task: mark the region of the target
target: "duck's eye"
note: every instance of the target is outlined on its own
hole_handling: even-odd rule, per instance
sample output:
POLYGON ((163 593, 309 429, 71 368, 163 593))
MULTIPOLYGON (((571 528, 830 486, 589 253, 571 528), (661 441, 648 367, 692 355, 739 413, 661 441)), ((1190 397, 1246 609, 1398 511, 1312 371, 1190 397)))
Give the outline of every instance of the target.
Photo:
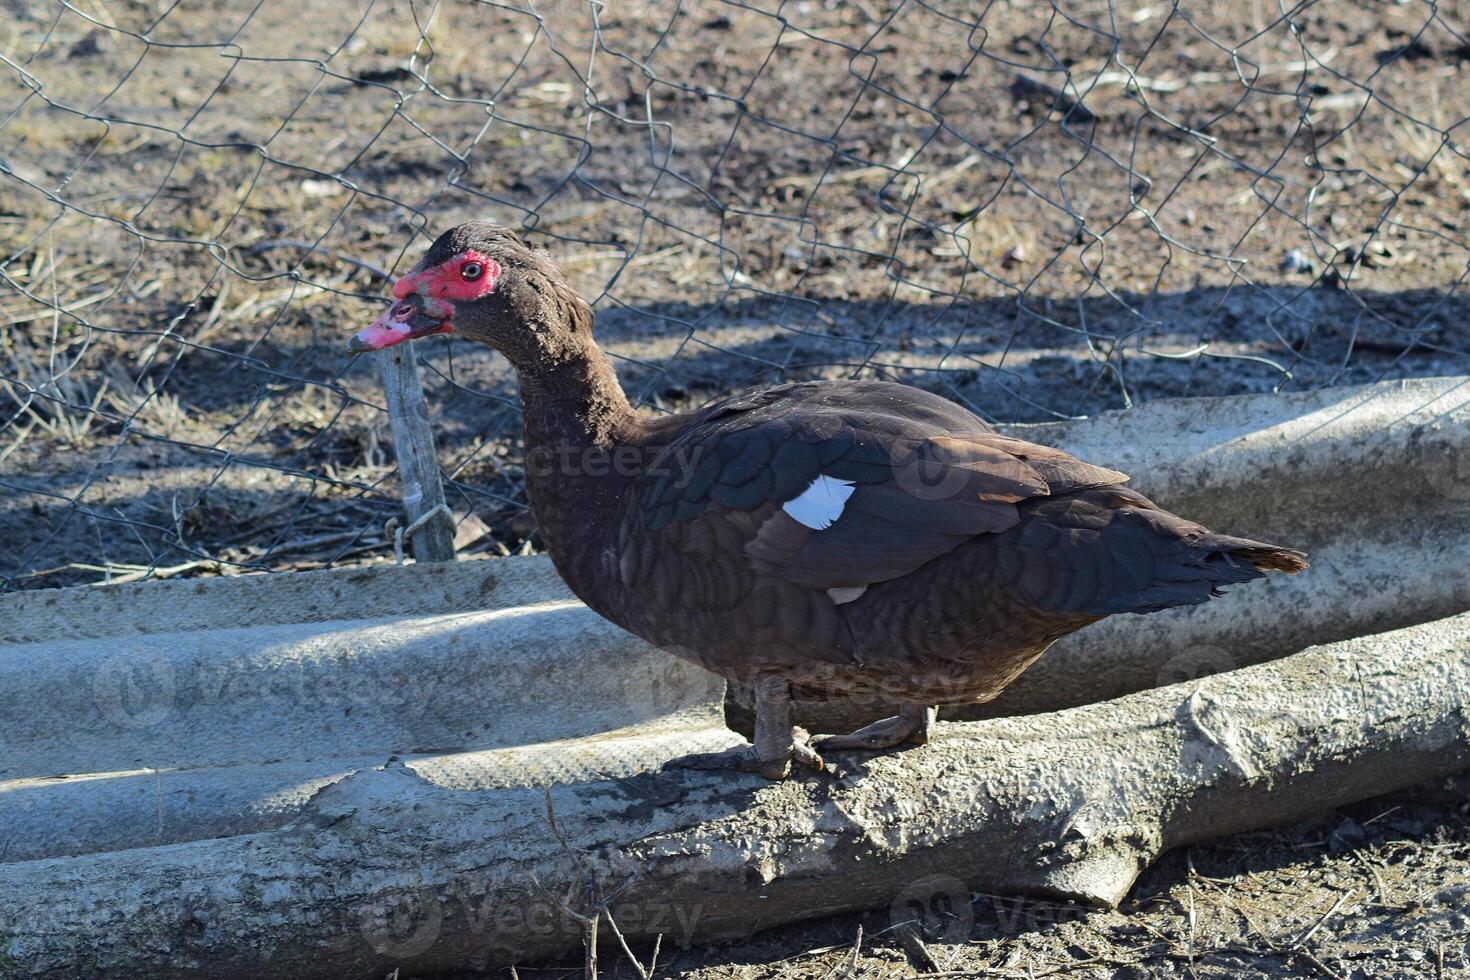
POLYGON ((461 267, 460 273, 462 278, 466 281, 474 281, 479 279, 483 276, 484 269, 483 264, 476 262, 468 262, 461 267))

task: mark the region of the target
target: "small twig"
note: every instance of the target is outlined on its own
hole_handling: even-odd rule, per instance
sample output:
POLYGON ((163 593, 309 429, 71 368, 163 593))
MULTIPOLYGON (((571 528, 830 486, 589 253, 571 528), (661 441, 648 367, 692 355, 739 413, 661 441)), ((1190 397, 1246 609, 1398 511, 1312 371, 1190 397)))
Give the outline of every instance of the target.
POLYGON ((584 926, 585 970, 587 980, 597 980, 597 933, 602 916, 606 914, 609 924, 627 956, 645 980, 651 980, 661 945, 661 934, 655 945, 649 969, 645 971, 638 960, 633 955, 611 915, 610 904, 638 879, 633 875, 605 896, 598 897, 595 878, 582 853, 573 849, 561 830, 556 819, 550 785, 542 785, 547 823, 551 833, 565 851, 573 856, 579 872, 569 885, 566 899, 557 899, 548 892, 533 875, 532 880, 549 903, 584 926), (588 891, 596 905, 591 913, 579 912, 571 906, 585 880, 588 891))
POLYGON ((598 951, 597 947, 598 933, 598 925, 601 913, 600 909, 584 920, 585 924, 584 941, 585 957, 584 974, 587 980, 597 980, 598 974, 598 951))
MULTIPOLYGON (((648 969, 648 975, 650 979, 654 976, 657 966, 657 961, 661 950, 662 932, 656 936, 654 947, 651 954, 650 963, 648 969)), ((1443 950, 1441 945, 1439 952, 1439 959, 1442 973, 1443 954, 1443 950)))
POLYGON ((649 968, 645 969, 639 960, 633 953, 616 923, 610 908, 604 906, 603 911, 606 915, 609 926, 627 958, 639 975, 642 980, 652 980, 653 972, 656 968, 657 960, 661 943, 662 933, 657 937, 651 959, 649 968))
POLYGON ((387 541, 375 539, 366 528, 357 528, 291 540, 270 548, 268 553, 277 559, 283 555, 300 552, 327 545, 338 544, 360 538, 359 544, 371 544, 375 547, 388 543, 387 541))
POLYGON ((1038 980, 1045 977, 1055 976, 1086 967, 1103 965, 1117 967, 1136 965, 1151 957, 1145 956, 1127 960, 1106 956, 1093 956, 1060 964, 1056 964, 1038 972, 1030 970, 1020 971, 1012 969, 1008 966, 992 967, 981 967, 920 974, 918 980, 975 980, 986 977, 1006 978, 1010 980, 1038 980))
POLYGON ((939 973, 941 968, 928 949, 913 922, 901 922, 895 926, 893 930, 900 944, 918 967, 927 973, 939 973))
POLYGON ((1192 882, 1186 881, 1188 901, 1188 912, 1187 916, 1188 930, 1188 937, 1186 950, 1188 962, 1192 970, 1195 959, 1196 927, 1196 913, 1194 893, 1192 882))
POLYGON ((560 831, 556 821, 550 785, 543 785, 543 793, 546 816, 549 828, 554 837, 566 850, 570 850, 570 846, 560 831))
POLYGON ((1363 827, 1369 826, 1403 808, 1401 803, 1392 806, 1373 817, 1362 822, 1363 827))
POLYGON ((566 899, 559 899, 548 890, 535 876, 531 875, 531 881, 548 905, 560 911, 568 917, 583 926, 583 938, 585 955, 584 968, 585 976, 590 980, 597 980, 597 939, 598 927, 603 909, 600 907, 590 915, 577 911, 570 903, 577 891, 581 879, 574 879, 569 887, 566 899))
POLYGON ((85 563, 73 563, 36 574, 41 575, 70 570, 101 572, 107 575, 106 579, 88 584, 94 587, 127 584, 149 578, 164 579, 203 567, 223 568, 222 562, 205 559, 191 561, 172 566, 153 566, 112 563, 104 565, 85 563), (123 574, 113 574, 119 571, 123 574))
POLYGON ((1103 956, 1092 956, 1062 964, 1058 964, 1033 974, 1034 978, 1039 978, 1057 975, 1085 967, 1099 965, 1118 966, 1131 965, 1136 961, 1120 960, 1113 957, 1103 956))
POLYGON ((857 927, 855 938, 851 946, 847 961, 836 975, 836 980, 842 980, 853 975, 856 971, 861 952, 861 946, 863 938, 863 930, 860 923, 857 927))
POLYGON ((1293 954, 1298 954, 1302 956, 1314 967, 1330 980, 1345 980, 1341 975, 1327 966, 1311 952, 1306 950, 1296 950, 1293 954))
POLYGON ((1342 907, 1348 900, 1356 895, 1356 890, 1352 889, 1339 897, 1335 903, 1318 919, 1314 925, 1293 942, 1285 948, 1289 951, 1294 951, 1301 947, 1320 929, 1322 925, 1342 907))
POLYGON ((224 304, 230 293, 234 279, 230 277, 225 277, 221 281, 208 313, 192 339, 191 343, 196 345, 201 344, 214 333, 220 323, 224 304))
POLYGON ((1023 75, 1017 75, 1012 83, 1011 92, 1015 99, 1032 103, 1048 103, 1047 108, 1056 110, 1061 113, 1065 122, 1076 121, 1086 123, 1096 122, 1097 117, 1094 112, 1071 95, 1060 89, 1023 75))
POLYGON ((113 290, 104 290, 96 294, 71 302, 64 306, 54 305, 28 313, 20 312, 7 315, 0 315, 0 326, 16 326, 38 320, 49 315, 53 317, 62 313, 70 313, 97 304, 113 295, 113 290))
POLYGON ((914 177, 918 175, 894 167, 879 165, 874 165, 847 171, 829 172, 815 176, 796 176, 780 178, 768 184, 767 189, 774 188, 828 185, 882 176, 903 177, 914 177))

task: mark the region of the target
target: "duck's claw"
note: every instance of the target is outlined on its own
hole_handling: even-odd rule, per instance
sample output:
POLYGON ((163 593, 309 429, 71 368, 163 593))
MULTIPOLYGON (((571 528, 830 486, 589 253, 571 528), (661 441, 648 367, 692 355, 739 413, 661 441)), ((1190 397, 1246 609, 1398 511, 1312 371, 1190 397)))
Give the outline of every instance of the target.
POLYGON ((784 780, 790 776, 793 763, 816 772, 834 772, 811 746, 808 734, 800 728, 795 728, 791 745, 779 752, 761 753, 756 745, 750 744, 734 747, 718 752, 700 753, 677 757, 664 763, 663 769, 727 770, 753 772, 773 781, 784 780))
POLYGON ((820 773, 827 773, 841 779, 842 773, 823 760, 814 747, 812 742, 812 738, 806 730, 799 727, 794 727, 793 734, 792 759, 795 763, 820 773))
POLYGON ((936 715, 935 709, 923 706, 906 706, 899 715, 877 721, 847 735, 818 735, 810 739, 812 747, 826 751, 859 750, 880 750, 906 743, 921 745, 927 743, 936 715))

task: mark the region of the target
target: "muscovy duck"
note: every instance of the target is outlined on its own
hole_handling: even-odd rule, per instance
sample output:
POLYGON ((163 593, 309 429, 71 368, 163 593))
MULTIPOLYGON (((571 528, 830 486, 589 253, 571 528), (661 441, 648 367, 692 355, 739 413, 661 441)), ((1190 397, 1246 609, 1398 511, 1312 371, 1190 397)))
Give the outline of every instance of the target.
POLYGON ((654 644, 755 689, 756 727, 753 745, 682 760, 686 766, 744 768, 778 780, 796 763, 821 770, 821 751, 883 748, 928 739, 939 706, 990 700, 1059 638, 1114 613, 1143 613, 1203 602, 1270 569, 1294 573, 1308 567, 1299 551, 1215 533, 1160 508, 1125 484, 1125 475, 1000 433, 958 404, 912 386, 863 380, 804 381, 731 396, 686 414, 656 416, 635 412, 592 334, 593 314, 545 250, 490 222, 472 221, 444 233, 392 290, 398 302, 350 341, 352 351, 378 350, 409 339, 452 331, 502 352, 518 374, 523 410, 527 492, 547 551, 572 590, 600 615, 654 644), (847 735, 809 736, 790 722, 791 700, 876 696, 901 704, 900 714, 847 735))

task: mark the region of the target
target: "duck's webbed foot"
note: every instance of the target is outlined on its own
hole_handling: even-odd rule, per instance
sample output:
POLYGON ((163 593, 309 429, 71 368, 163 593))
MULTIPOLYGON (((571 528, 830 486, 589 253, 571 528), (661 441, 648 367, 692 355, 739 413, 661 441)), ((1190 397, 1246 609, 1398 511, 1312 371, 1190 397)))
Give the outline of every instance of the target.
POLYGON ((681 768, 713 770, 721 769, 756 772, 770 780, 782 780, 789 777, 793 763, 820 772, 828 769, 810 743, 810 737, 806 731, 790 723, 790 687, 784 679, 773 676, 759 678, 755 685, 755 739, 752 745, 739 746, 719 752, 689 755, 670 760, 664 764, 665 768, 681 768))
POLYGON ((874 722, 848 735, 818 735, 811 739, 812 747, 822 751, 861 750, 879 750, 906 743, 919 745, 927 743, 933 726, 937 719, 937 707, 917 704, 903 704, 899 715, 874 722))
POLYGON ((726 770, 756 772, 768 779, 778 781, 785 779, 791 774, 793 763, 822 773, 828 768, 818 754, 810 747, 808 734, 802 729, 793 727, 791 741, 785 748, 764 746, 758 743, 734 747, 720 752, 694 754, 675 758, 664 763, 664 768, 677 768, 707 770, 726 770))

